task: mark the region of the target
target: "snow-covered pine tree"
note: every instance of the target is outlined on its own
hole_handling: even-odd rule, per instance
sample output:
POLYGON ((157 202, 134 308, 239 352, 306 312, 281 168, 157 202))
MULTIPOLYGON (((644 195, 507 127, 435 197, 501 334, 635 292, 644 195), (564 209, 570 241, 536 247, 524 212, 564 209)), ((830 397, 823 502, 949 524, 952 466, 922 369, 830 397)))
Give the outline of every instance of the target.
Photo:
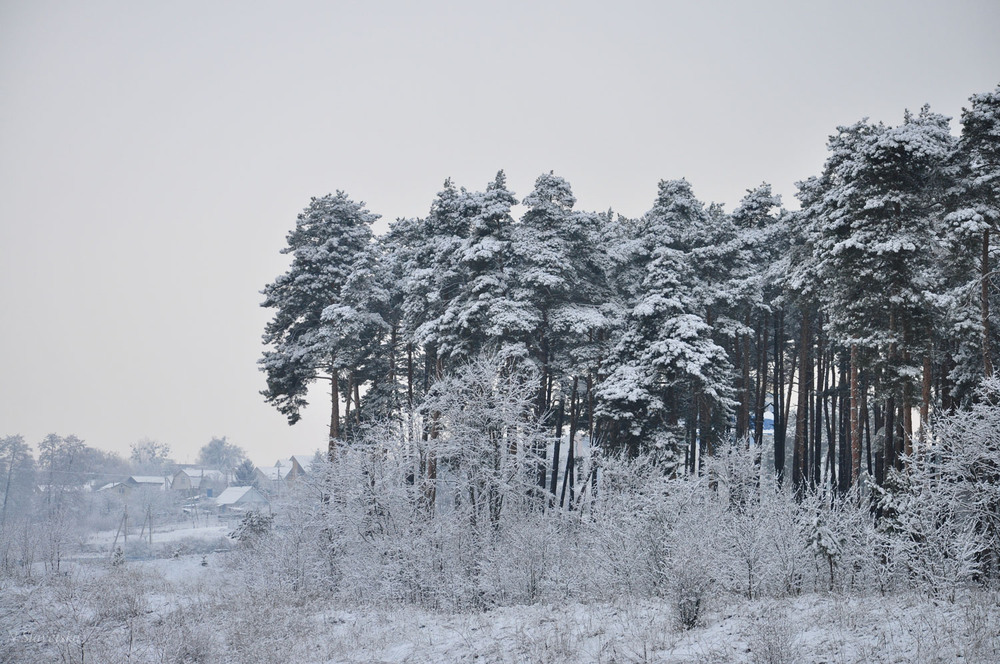
POLYGON ((401 220, 393 226, 393 233, 400 235, 395 250, 403 253, 402 263, 404 270, 403 327, 405 336, 413 346, 412 352, 421 352, 424 360, 418 387, 424 393, 443 371, 438 349, 442 342, 441 318, 464 285, 465 279, 460 267, 460 254, 469 234, 469 218, 467 212, 471 204, 472 195, 464 189, 458 189, 449 177, 432 203, 429 214, 421 220, 401 220))
POLYGON ((511 210, 518 200, 507 188, 504 172, 500 170, 483 192, 464 195, 461 215, 468 220, 468 234, 457 253, 456 268, 459 278, 454 296, 450 298, 442 314, 435 322, 435 334, 439 344, 439 351, 444 357, 457 362, 465 361, 486 349, 493 348, 502 356, 513 361, 527 359, 527 336, 538 324, 525 301, 519 298, 513 274, 514 254, 513 240, 514 226, 511 210))
MULTIPOLYGON (((416 263, 426 251, 422 239, 423 219, 400 218, 390 225, 388 232, 379 238, 378 277, 384 297, 379 303, 381 316, 388 327, 387 338, 383 340, 382 350, 377 362, 378 367, 372 388, 362 404, 371 418, 398 419, 412 425, 414 421, 415 406, 423 397, 425 391, 416 369, 421 357, 420 346, 414 338, 414 320, 409 315, 412 309, 419 315, 426 305, 428 298, 414 296, 420 288, 414 276, 420 269, 416 263)), ((406 436, 413 433, 411 425, 406 436)))
POLYGON ((959 341, 953 355, 954 365, 950 376, 960 395, 967 395, 978 381, 979 375, 992 376, 996 327, 991 320, 995 307, 990 306, 994 295, 992 283, 994 261, 991 256, 991 240, 1000 223, 1000 85, 994 91, 975 95, 970 98, 970 106, 962 111, 962 132, 954 157, 953 181, 948 203, 949 213, 945 220, 944 231, 951 253, 948 263, 951 267, 949 299, 944 304, 949 314, 952 337, 959 341), (978 332, 974 350, 970 345, 970 332, 978 332), (974 300, 977 311, 972 311, 970 305, 974 300))
POLYGON ((353 269, 341 288, 342 303, 329 305, 322 315, 323 321, 342 345, 341 360, 347 387, 345 394, 345 432, 351 432, 367 418, 380 420, 393 416, 398 410, 397 386, 394 379, 395 341, 392 334, 398 325, 398 312, 393 306, 394 288, 388 262, 382 254, 381 247, 373 242, 367 251, 358 254, 353 269), (362 386, 366 395, 362 401, 362 386))
MULTIPOLYGON (((457 188, 449 177, 433 201, 428 215, 422 219, 400 219, 390 227, 389 243, 393 255, 391 261, 400 271, 402 298, 401 332, 406 346, 407 401, 411 427, 416 424, 416 407, 437 381, 445 375, 445 353, 441 352, 442 345, 448 343, 448 331, 442 322, 453 301, 464 290, 467 278, 461 264, 462 251, 468 239, 470 217, 475 208, 475 196, 464 189, 457 188)), ((415 474, 421 486, 426 507, 434 505, 437 470, 435 452, 430 446, 420 451, 415 474)), ((438 437, 440 413, 430 412, 430 420, 422 422, 421 439, 432 439, 438 437)))
POLYGON ((764 183, 747 193, 730 216, 732 239, 718 254, 729 257, 728 271, 716 298, 717 303, 734 323, 735 335, 732 358, 738 372, 736 435, 741 440, 751 435, 758 446, 762 440, 768 363, 768 335, 773 301, 777 298, 777 276, 772 267, 775 257, 775 246, 785 234, 776 232, 779 228, 774 210, 780 207, 780 196, 773 195, 770 184, 764 183), (752 412, 754 427, 750 429, 752 412))
POLYGON ((884 428, 887 433, 884 454, 886 466, 898 465, 899 454, 909 448, 913 428, 909 416, 913 402, 913 386, 921 371, 922 359, 929 351, 929 335, 934 307, 928 295, 939 281, 933 251, 936 245, 935 216, 940 210, 944 165, 954 146, 948 130, 948 120, 924 107, 917 116, 907 112, 901 126, 872 125, 865 121, 841 129, 829 142, 830 154, 823 177, 802 188, 803 212, 807 219, 812 252, 811 268, 802 272, 810 278, 828 316, 830 336, 841 345, 859 347, 870 368, 881 374, 881 394, 885 402, 884 428))
POLYGON ((307 390, 316 379, 321 377, 331 381, 331 420, 329 432, 329 449, 332 454, 340 435, 340 373, 356 359, 362 327, 376 322, 358 299, 363 291, 361 273, 369 268, 372 258, 372 223, 379 217, 339 191, 335 194, 313 199, 297 219, 295 228, 287 235, 287 247, 281 251, 292 256, 290 269, 263 289, 264 300, 261 306, 276 310, 265 330, 262 341, 268 346, 258 364, 267 377, 267 389, 262 392, 267 402, 273 405, 294 425, 300 418, 300 412, 307 404, 307 390))
MULTIPOLYGON (((657 201, 638 226, 635 261, 644 266, 640 284, 625 321, 624 331, 615 345, 608 363, 608 374, 598 392, 601 403, 599 413, 607 422, 607 438, 636 455, 646 446, 666 443, 668 430, 684 416, 692 434, 689 441, 699 440, 703 452, 711 453, 717 432, 712 417, 727 414, 732 405, 731 368, 724 349, 712 340, 712 329, 705 317, 706 307, 695 298, 697 273, 692 254, 711 238, 712 218, 685 180, 660 181, 657 201)), ((690 467, 696 455, 688 455, 690 467)))
POLYGON ((552 317, 555 310, 563 308, 572 300, 576 289, 585 284, 581 268, 570 251, 570 243, 577 232, 577 217, 572 210, 575 200, 569 183, 550 172, 537 177, 534 190, 522 202, 528 208, 514 231, 514 276, 518 299, 526 302, 537 324, 530 333, 528 341, 528 354, 540 371, 540 381, 535 404, 536 415, 541 416, 547 411, 552 368, 554 338, 552 317))
MULTIPOLYGON (((535 401, 536 416, 541 417, 553 410, 558 411, 547 422, 557 430, 550 488, 555 494, 558 481, 562 429, 568 404, 570 434, 573 439, 578 427, 578 400, 583 393, 578 385, 592 383, 592 372, 598 364, 592 356, 594 343, 610 323, 600 307, 611 298, 606 281, 607 260, 600 237, 602 215, 574 211, 575 198, 568 182, 550 172, 537 177, 534 190, 522 202, 528 208, 513 232, 515 301, 526 303, 531 316, 538 323, 528 336, 528 352, 540 375, 535 401)), ((573 464, 574 447, 571 439, 568 464, 573 464)), ((543 472, 538 481, 544 486, 546 482, 543 472)))

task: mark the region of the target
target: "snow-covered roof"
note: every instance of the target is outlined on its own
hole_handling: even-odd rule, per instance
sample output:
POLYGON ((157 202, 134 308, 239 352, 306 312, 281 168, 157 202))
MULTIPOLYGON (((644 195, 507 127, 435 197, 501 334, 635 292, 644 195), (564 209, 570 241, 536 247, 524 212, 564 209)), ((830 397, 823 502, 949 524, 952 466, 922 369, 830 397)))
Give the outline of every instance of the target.
POLYGON ((146 485, 165 486, 167 482, 166 478, 158 476, 146 476, 134 475, 129 478, 131 482, 142 485, 146 485))
POLYGON ((264 474, 268 480, 275 481, 280 481, 286 478, 291 471, 293 466, 290 459, 284 459, 278 461, 274 466, 264 467, 258 467, 257 470, 264 474))
POLYGON ((193 480, 196 478, 200 479, 203 478, 210 479, 214 481, 220 481, 225 478, 225 474, 221 471, 214 469, 210 469, 193 467, 179 469, 174 477, 183 473, 189 478, 193 480))
POLYGON ((251 486, 243 486, 241 487, 229 487, 219 494, 215 501, 217 505, 221 506, 232 505, 244 502, 266 502, 265 498, 251 486))
POLYGON ((298 455, 294 455, 288 460, 297 462, 304 472, 308 473, 315 460, 315 454, 300 454, 298 455))
POLYGON ((281 468, 275 466, 273 467, 258 467, 256 470, 266 477, 269 481, 280 481, 283 477, 281 468))
POLYGON ((122 482, 112 482, 104 485, 100 487, 97 491, 101 491, 110 490, 115 488, 121 486, 122 482))
POLYGON ((201 488, 202 481, 206 481, 223 484, 226 483, 226 474, 220 470, 197 467, 187 467, 179 470, 172 476, 175 482, 183 476, 188 481, 176 485, 178 488, 183 487, 197 490, 201 488))

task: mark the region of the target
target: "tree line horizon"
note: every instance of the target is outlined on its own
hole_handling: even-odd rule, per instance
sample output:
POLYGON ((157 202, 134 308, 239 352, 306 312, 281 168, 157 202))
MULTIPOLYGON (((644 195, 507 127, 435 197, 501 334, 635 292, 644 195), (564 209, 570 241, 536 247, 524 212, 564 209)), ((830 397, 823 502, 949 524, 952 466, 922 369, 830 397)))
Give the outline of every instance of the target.
MULTIPOLYGON (((723 439, 762 444, 766 411, 774 415, 774 471, 780 483, 786 478, 786 444, 791 446, 791 482, 798 491, 824 483, 845 493, 866 473, 882 486, 890 468, 900 469, 937 416, 972 404, 982 379, 992 377, 997 343, 992 235, 1000 220, 1000 86, 990 92, 972 95, 961 114, 961 135, 951 135, 950 119, 924 107, 895 126, 865 119, 835 129, 822 172, 797 183, 800 210, 785 210, 767 182, 749 190, 732 212, 698 200, 687 180, 661 180, 651 209, 639 217, 576 210, 571 184, 552 172, 538 176, 532 192, 520 200, 507 187, 503 170, 481 191, 470 191, 447 179, 423 218, 399 218, 379 237, 371 229, 378 216, 342 191, 311 199, 286 238, 291 267, 264 288, 262 306, 275 311, 264 332, 260 366, 268 382, 262 396, 294 424, 300 417, 310 385, 322 379, 330 384, 329 455, 372 422, 392 421, 426 442, 444 434, 438 414, 420 410, 433 385, 485 352, 509 368, 531 369, 533 417, 542 418, 554 441, 554 457, 539 464, 538 485, 555 492, 562 453, 570 466, 581 438, 608 453, 653 454, 676 473, 695 473, 723 439), (511 213, 518 203, 526 208, 518 220, 511 213)), ((418 465, 427 480, 436 475, 435 458, 418 465)))

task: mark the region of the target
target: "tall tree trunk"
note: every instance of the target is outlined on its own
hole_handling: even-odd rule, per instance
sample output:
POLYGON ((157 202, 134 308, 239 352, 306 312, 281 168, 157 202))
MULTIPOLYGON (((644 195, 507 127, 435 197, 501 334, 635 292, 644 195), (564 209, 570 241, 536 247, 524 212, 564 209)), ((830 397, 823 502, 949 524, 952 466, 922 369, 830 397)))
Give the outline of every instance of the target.
POLYGON ((808 477, 808 446, 809 430, 808 426, 810 409, 809 392, 812 384, 810 351, 811 347, 809 314, 807 309, 803 309, 800 329, 799 384, 796 419, 796 426, 793 453, 793 486, 797 496, 802 497, 808 477))
POLYGON ((548 344, 545 332, 548 322, 547 311, 543 311, 543 319, 542 326, 538 341, 538 359, 541 366, 541 370, 539 378, 539 385, 535 403, 536 415, 539 419, 544 415, 548 407, 547 400, 547 388, 549 380, 549 361, 548 344))
POLYGON ((931 399, 932 377, 932 364, 929 352, 923 356, 922 377, 922 385, 920 415, 920 427, 923 434, 926 438, 929 419, 929 410, 931 399))
MULTIPOLYGON (((889 396, 886 402, 884 448, 884 464, 882 482, 884 482, 889 470, 896 466, 898 453, 896 439, 896 410, 899 405, 895 398, 897 386, 890 384, 888 388, 889 396)), ((897 329, 897 318, 895 309, 891 309, 889 316, 889 331, 891 340, 888 351, 888 366, 892 369, 896 368, 897 354, 897 344, 895 340, 895 336, 897 329)))
POLYGON ((397 379, 397 368, 398 361, 397 357, 398 347, 398 324, 394 323, 391 329, 389 367, 390 401, 392 410, 391 417, 395 418, 400 415, 401 405, 398 400, 397 379))
POLYGON ((989 265, 990 237, 990 229, 985 229, 983 236, 981 263, 981 289, 980 296, 981 302, 982 346, 984 373, 985 377, 992 377, 993 373, 990 338, 991 334, 989 318, 989 299, 988 276, 990 272, 989 265))
MULTIPOLYGON (((912 438, 913 434, 912 415, 912 401, 913 385, 911 380, 908 377, 903 384, 902 397, 902 437, 903 451, 904 455, 908 458, 912 455, 912 438)), ((904 351, 903 355, 904 363, 909 365, 909 351, 904 351)))
POLYGON ((785 452, 785 419, 784 398, 784 365, 783 312, 779 311, 775 315, 774 324, 775 328, 774 345, 774 379, 772 397, 774 416, 774 430, 773 439, 774 465, 776 480, 780 487, 784 478, 785 452))
POLYGON ((838 392, 840 401, 839 434, 838 438, 839 442, 838 485, 840 494, 845 494, 849 489, 853 481, 853 441, 850 437, 852 433, 852 416, 850 386, 850 362, 846 354, 840 353, 840 386, 838 392))
MULTIPOLYGON (((796 383, 797 377, 797 370, 799 354, 799 344, 797 343, 792 347, 791 358, 791 365, 788 374, 788 381, 787 392, 784 397, 783 435, 782 440, 787 442, 787 435, 789 424, 792 402, 792 396, 798 387, 796 383)), ((783 441, 783 449, 788 446, 783 441)), ((793 440, 793 458, 794 456, 794 438, 793 440)))
POLYGON ((827 368, 826 363, 825 341, 823 334, 823 316, 821 313, 817 322, 816 338, 817 336, 815 390, 813 396, 813 441, 811 458, 812 466, 812 472, 810 484, 813 488, 820 486, 822 479, 822 442, 824 409, 827 368))
POLYGON ((412 413, 414 405, 414 373, 413 350, 413 344, 408 342, 407 347, 407 405, 410 412, 412 413))
MULTIPOLYGON (((548 414, 552 385, 552 378, 550 372, 547 344, 542 336, 543 365, 538 398, 536 417, 540 420, 548 414)), ((547 484, 548 467, 547 454, 547 443, 544 439, 536 442, 533 452, 536 456, 537 470, 537 486, 544 491, 547 484)))
POLYGON ((692 394, 689 406, 689 415, 686 419, 688 436, 689 462, 688 472, 691 476, 697 474, 698 452, 698 403, 696 394, 692 394))
MULTIPOLYGON (((564 397, 560 396, 556 416, 556 432, 553 451, 551 478, 549 491, 553 499, 557 493, 559 468, 559 457, 561 448, 564 414, 565 405, 564 402, 564 397)), ((573 399, 571 396, 571 408, 573 399)))
MULTIPOLYGON (((440 411, 435 411, 430 414, 430 422, 424 421, 422 438, 425 443, 420 465, 421 482, 424 507, 429 513, 433 512, 436 501, 436 486, 437 466, 435 445, 439 434, 440 411)), ((424 367, 424 395, 429 391, 431 383, 440 378, 443 368, 442 359, 438 356, 436 344, 427 344, 425 348, 424 367)))
POLYGON ((878 466, 876 464, 876 472, 880 475, 877 479, 880 485, 884 485, 889 470, 895 466, 896 460, 896 447, 895 440, 896 424, 895 420, 896 410, 896 402, 894 394, 890 394, 886 401, 883 431, 883 461, 880 474, 878 466))
POLYGON ((900 399, 896 421, 896 434, 894 438, 896 446, 894 453, 895 455, 895 470, 903 470, 903 464, 905 444, 905 423, 906 419, 904 412, 903 400, 900 399))
POLYGON ((698 398, 700 410, 700 439, 701 443, 700 447, 702 455, 701 465, 704 465, 704 455, 710 456, 714 455, 714 438, 712 430, 711 419, 712 415, 711 404, 708 398, 699 390, 698 398))
POLYGON ((861 457, 861 432, 859 414, 860 404, 859 381, 859 352, 857 343, 853 343, 851 347, 850 366, 850 375, 851 411, 850 415, 851 437, 851 483, 857 483, 860 477, 861 457))
MULTIPOLYGON (((768 382, 768 349, 769 341, 768 336, 770 324, 769 317, 769 312, 765 311, 762 323, 758 330, 758 359, 757 363, 758 371, 756 399, 754 417, 754 436, 755 444, 759 449, 763 444, 764 419, 766 407, 766 394, 768 382)), ((774 408, 776 417, 777 412, 776 405, 774 408)), ((772 401, 776 400, 772 396, 772 401)))
POLYGON ((871 425, 869 417, 868 401, 867 396, 867 382, 860 394, 860 414, 865 441, 866 455, 866 468, 867 472, 870 477, 877 477, 877 474, 873 468, 872 453, 871 425))
POLYGON ((831 493, 835 493, 839 488, 837 482, 837 452, 836 437, 839 391, 837 387, 837 381, 838 375, 834 372, 834 353, 832 348, 828 350, 827 365, 827 372, 824 378, 823 416, 826 422, 826 431, 828 444, 826 465, 827 481, 831 493))
MULTIPOLYGON (((560 494, 560 507, 564 507, 568 484, 571 484, 572 466, 576 434, 578 430, 579 416, 580 407, 579 402, 578 388, 579 378, 575 375, 571 393, 570 416, 570 427, 567 454, 566 469, 560 494)), ((570 500, 573 500, 572 495, 570 500)))
POLYGON ((331 461, 334 459, 337 443, 340 436, 339 425, 339 404, 340 400, 338 375, 336 367, 331 365, 330 369, 331 377, 331 418, 329 431, 328 450, 328 457, 331 461))
POLYGON ((943 413, 953 414, 957 406, 953 393, 954 383, 951 376, 951 372, 955 369, 956 365, 950 349, 944 353, 944 357, 941 363, 939 380, 940 384, 939 392, 940 394, 943 413))
POLYGON ((575 464, 575 441, 572 435, 571 436, 567 450, 566 466, 563 481, 563 485, 560 498, 560 507, 562 507, 568 490, 568 500, 567 507, 572 511, 575 500, 575 477, 576 473, 575 464))
POLYGON ((749 428, 750 396, 749 342, 746 334, 742 333, 736 336, 735 345, 737 363, 740 368, 738 399, 738 406, 736 422, 736 440, 743 442, 747 437, 749 428))
POLYGON ((824 485, 827 486, 831 494, 835 494, 839 489, 837 481, 837 453, 836 440, 834 428, 835 427, 836 409, 837 400, 835 399, 824 399, 823 413, 827 423, 828 446, 825 466, 826 480, 824 485))
POLYGON ((588 433, 590 441, 588 445, 593 446, 594 430, 594 401, 593 394, 594 382, 592 372, 588 371, 586 388, 587 394, 587 413, 588 433))
POLYGON ((547 387, 545 405, 546 412, 551 409, 553 401, 554 378, 555 374, 550 367, 547 371, 548 375, 547 387))
POLYGON ((412 342, 407 344, 407 410, 408 414, 407 419, 407 439, 411 446, 414 442, 414 375, 413 346, 412 342))
POLYGON ((344 424, 345 434, 349 436, 351 431, 352 392, 353 388, 353 373, 348 372, 348 380, 347 387, 344 394, 345 400, 345 409, 344 424))
POLYGON ((359 382, 352 371, 352 378, 354 395, 355 405, 355 421, 359 428, 360 427, 361 421, 361 409, 359 389, 359 382))

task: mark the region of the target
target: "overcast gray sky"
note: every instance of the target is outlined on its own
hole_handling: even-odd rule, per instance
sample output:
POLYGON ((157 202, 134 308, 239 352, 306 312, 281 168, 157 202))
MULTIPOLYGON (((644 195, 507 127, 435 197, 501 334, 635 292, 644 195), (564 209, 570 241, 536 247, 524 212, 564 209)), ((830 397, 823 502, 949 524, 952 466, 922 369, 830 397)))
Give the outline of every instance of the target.
POLYGON ((34 445, 47 433, 76 434, 93 446, 127 453, 131 442, 146 436, 168 443, 179 461, 192 460, 211 436, 226 435, 259 463, 324 446, 328 407, 320 386, 302 422, 291 428, 257 394, 265 383, 256 366, 267 311, 260 308, 259 290, 287 267, 283 238, 310 197, 342 189, 385 218, 423 215, 446 177, 479 190, 503 167, 514 192, 523 198, 538 174, 552 170, 570 180, 582 208, 639 215, 651 206, 659 179, 687 177, 700 198, 733 207, 747 188, 768 180, 790 205, 795 181, 819 172, 834 128, 867 117, 894 123, 923 104, 956 118, 969 96, 1000 84, 1000 2, 983 1, 529 2, 172 2, 1 0, 0 22, 0 436, 21 433, 34 445))

